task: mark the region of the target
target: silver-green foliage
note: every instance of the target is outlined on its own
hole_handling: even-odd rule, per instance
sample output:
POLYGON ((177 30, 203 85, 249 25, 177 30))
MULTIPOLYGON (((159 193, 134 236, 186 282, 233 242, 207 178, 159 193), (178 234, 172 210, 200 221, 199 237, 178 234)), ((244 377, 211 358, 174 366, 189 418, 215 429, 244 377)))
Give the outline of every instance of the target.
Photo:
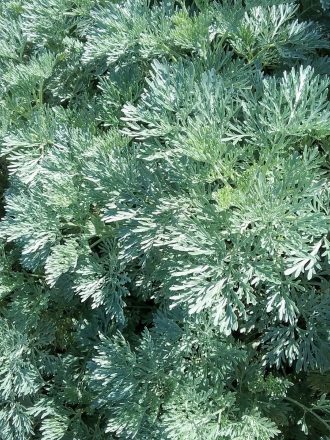
POLYGON ((0 440, 85 440, 118 438, 128 440, 304 440, 329 437, 330 317, 330 213, 329 144, 330 134, 329 71, 328 6, 326 1, 287 2, 259 0, 193 1, 103 0, 19 0, 0 3, 0 145, 4 214, 0 224, 0 440))

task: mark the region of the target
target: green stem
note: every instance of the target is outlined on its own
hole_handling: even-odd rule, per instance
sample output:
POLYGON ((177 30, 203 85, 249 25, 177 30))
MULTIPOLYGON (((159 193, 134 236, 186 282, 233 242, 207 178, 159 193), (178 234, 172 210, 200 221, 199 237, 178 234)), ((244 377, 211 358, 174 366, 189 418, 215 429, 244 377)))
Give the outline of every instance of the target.
POLYGON ((28 277, 30 277, 40 279, 44 279, 44 275, 42 275, 26 272, 28 271, 23 270, 22 272, 24 272, 22 273, 28 277))
POLYGON ((329 432, 330 432, 330 425, 323 419, 311 409, 307 407, 301 403, 289 397, 285 397, 286 400, 298 406, 302 409, 303 409, 305 413, 309 413, 315 417, 318 421, 326 427, 329 432))
POLYGON ((104 237, 100 238, 96 241, 90 245, 90 249, 91 249, 96 246, 101 242, 102 242, 104 238, 102 238, 104 237))
POLYGON ((39 88, 39 92, 38 97, 39 105, 42 106, 43 104, 43 89, 44 83, 43 79, 40 83, 39 88))
POLYGON ((108 239, 113 238, 113 235, 109 233, 107 234, 106 234, 100 238, 90 245, 90 247, 91 249, 96 246, 103 241, 107 240, 108 239))

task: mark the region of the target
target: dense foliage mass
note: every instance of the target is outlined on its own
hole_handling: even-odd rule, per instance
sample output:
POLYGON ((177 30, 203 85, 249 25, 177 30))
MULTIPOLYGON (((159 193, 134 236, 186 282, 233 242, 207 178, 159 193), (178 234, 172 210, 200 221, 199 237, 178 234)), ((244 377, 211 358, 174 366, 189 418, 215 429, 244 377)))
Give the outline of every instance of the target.
POLYGON ((192 1, 102 0, 3 0, 0 5, 0 122, 2 206, 0 228, 0 439, 5 440, 106 440, 110 439, 167 440, 325 440, 330 438, 330 187, 329 172, 330 106, 329 102, 330 44, 330 0, 305 0, 300 3, 259 0, 192 1))

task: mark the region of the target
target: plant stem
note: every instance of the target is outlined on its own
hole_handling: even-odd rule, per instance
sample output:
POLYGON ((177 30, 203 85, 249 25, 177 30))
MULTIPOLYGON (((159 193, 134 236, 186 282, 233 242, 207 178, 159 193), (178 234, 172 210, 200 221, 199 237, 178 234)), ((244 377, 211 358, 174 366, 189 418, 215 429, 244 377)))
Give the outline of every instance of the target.
POLYGON ((39 85, 39 91, 38 95, 39 101, 39 105, 42 106, 43 104, 43 92, 44 80, 42 80, 39 85))
POLYGON ((326 427, 329 432, 330 432, 330 425, 323 419, 311 409, 307 407, 301 403, 289 397, 285 397, 286 400, 298 406, 302 409, 303 409, 305 413, 309 413, 319 420, 318 421, 326 427))

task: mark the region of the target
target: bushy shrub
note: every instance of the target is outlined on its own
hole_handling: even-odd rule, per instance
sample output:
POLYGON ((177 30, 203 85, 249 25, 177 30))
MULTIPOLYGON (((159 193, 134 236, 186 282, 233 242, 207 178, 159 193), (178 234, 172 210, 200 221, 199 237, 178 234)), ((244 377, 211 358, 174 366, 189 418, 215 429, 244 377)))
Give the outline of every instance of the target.
POLYGON ((300 3, 259 0, 190 1, 106 0, 3 0, 0 5, 0 63, 1 185, 3 194, 0 253, 0 439, 5 440, 100 440, 104 439, 175 440, 325 440, 330 438, 330 220, 329 150, 330 126, 329 77, 330 1, 305 0, 300 3))

